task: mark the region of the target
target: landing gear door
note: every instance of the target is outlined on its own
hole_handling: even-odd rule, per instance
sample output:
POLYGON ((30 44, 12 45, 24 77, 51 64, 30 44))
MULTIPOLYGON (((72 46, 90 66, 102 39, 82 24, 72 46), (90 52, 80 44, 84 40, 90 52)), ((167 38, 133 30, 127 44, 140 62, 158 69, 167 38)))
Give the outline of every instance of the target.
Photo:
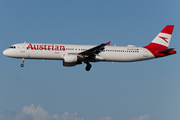
POLYGON ((143 52, 143 57, 148 57, 148 53, 147 49, 144 49, 143 52))
POLYGON ((25 44, 24 43, 20 45, 20 52, 25 52, 25 44))

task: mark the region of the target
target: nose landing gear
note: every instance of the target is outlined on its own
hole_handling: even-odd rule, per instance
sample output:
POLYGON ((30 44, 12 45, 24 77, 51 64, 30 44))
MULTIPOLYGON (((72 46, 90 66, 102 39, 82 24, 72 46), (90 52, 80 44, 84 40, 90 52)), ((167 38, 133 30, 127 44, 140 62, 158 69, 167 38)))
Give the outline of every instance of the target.
POLYGON ((22 64, 19 66, 24 67, 24 58, 22 58, 22 64))
POLYGON ((87 65, 85 69, 87 70, 85 71, 89 71, 91 69, 92 65, 88 62, 86 62, 87 65))

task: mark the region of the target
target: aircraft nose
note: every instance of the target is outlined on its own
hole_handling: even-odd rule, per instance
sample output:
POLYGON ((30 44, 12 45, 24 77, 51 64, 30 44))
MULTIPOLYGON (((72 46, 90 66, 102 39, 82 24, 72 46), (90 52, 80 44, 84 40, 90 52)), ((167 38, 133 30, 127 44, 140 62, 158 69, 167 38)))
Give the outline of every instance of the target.
POLYGON ((7 50, 4 50, 3 53, 6 57, 8 52, 7 51, 7 50))
POLYGON ((7 49, 3 51, 3 54, 6 56, 10 57, 14 57, 14 55, 12 51, 8 49, 7 49))

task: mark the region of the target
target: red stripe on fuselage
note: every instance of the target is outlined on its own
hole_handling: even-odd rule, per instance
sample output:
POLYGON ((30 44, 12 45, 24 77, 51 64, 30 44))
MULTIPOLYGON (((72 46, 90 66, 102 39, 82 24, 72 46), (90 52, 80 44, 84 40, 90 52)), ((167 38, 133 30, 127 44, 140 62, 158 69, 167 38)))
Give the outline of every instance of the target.
POLYGON ((161 50, 167 49, 169 48, 163 45, 151 42, 150 44, 144 47, 145 48, 155 48, 161 50))
POLYGON ((166 56, 166 54, 158 53, 158 51, 164 50, 169 48, 167 47, 156 43, 152 43, 152 41, 150 44, 144 47, 145 48, 149 50, 157 59, 157 57, 161 57, 166 56))

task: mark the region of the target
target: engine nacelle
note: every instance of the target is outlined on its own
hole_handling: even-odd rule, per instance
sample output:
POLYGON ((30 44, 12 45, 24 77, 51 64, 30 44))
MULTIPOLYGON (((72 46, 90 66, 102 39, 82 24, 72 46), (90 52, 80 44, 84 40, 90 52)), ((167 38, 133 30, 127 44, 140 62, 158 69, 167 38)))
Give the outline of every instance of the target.
POLYGON ((78 64, 82 64, 82 61, 77 60, 80 58, 76 55, 69 54, 65 54, 63 55, 64 59, 63 62, 63 66, 68 66, 69 67, 74 66, 78 64))

